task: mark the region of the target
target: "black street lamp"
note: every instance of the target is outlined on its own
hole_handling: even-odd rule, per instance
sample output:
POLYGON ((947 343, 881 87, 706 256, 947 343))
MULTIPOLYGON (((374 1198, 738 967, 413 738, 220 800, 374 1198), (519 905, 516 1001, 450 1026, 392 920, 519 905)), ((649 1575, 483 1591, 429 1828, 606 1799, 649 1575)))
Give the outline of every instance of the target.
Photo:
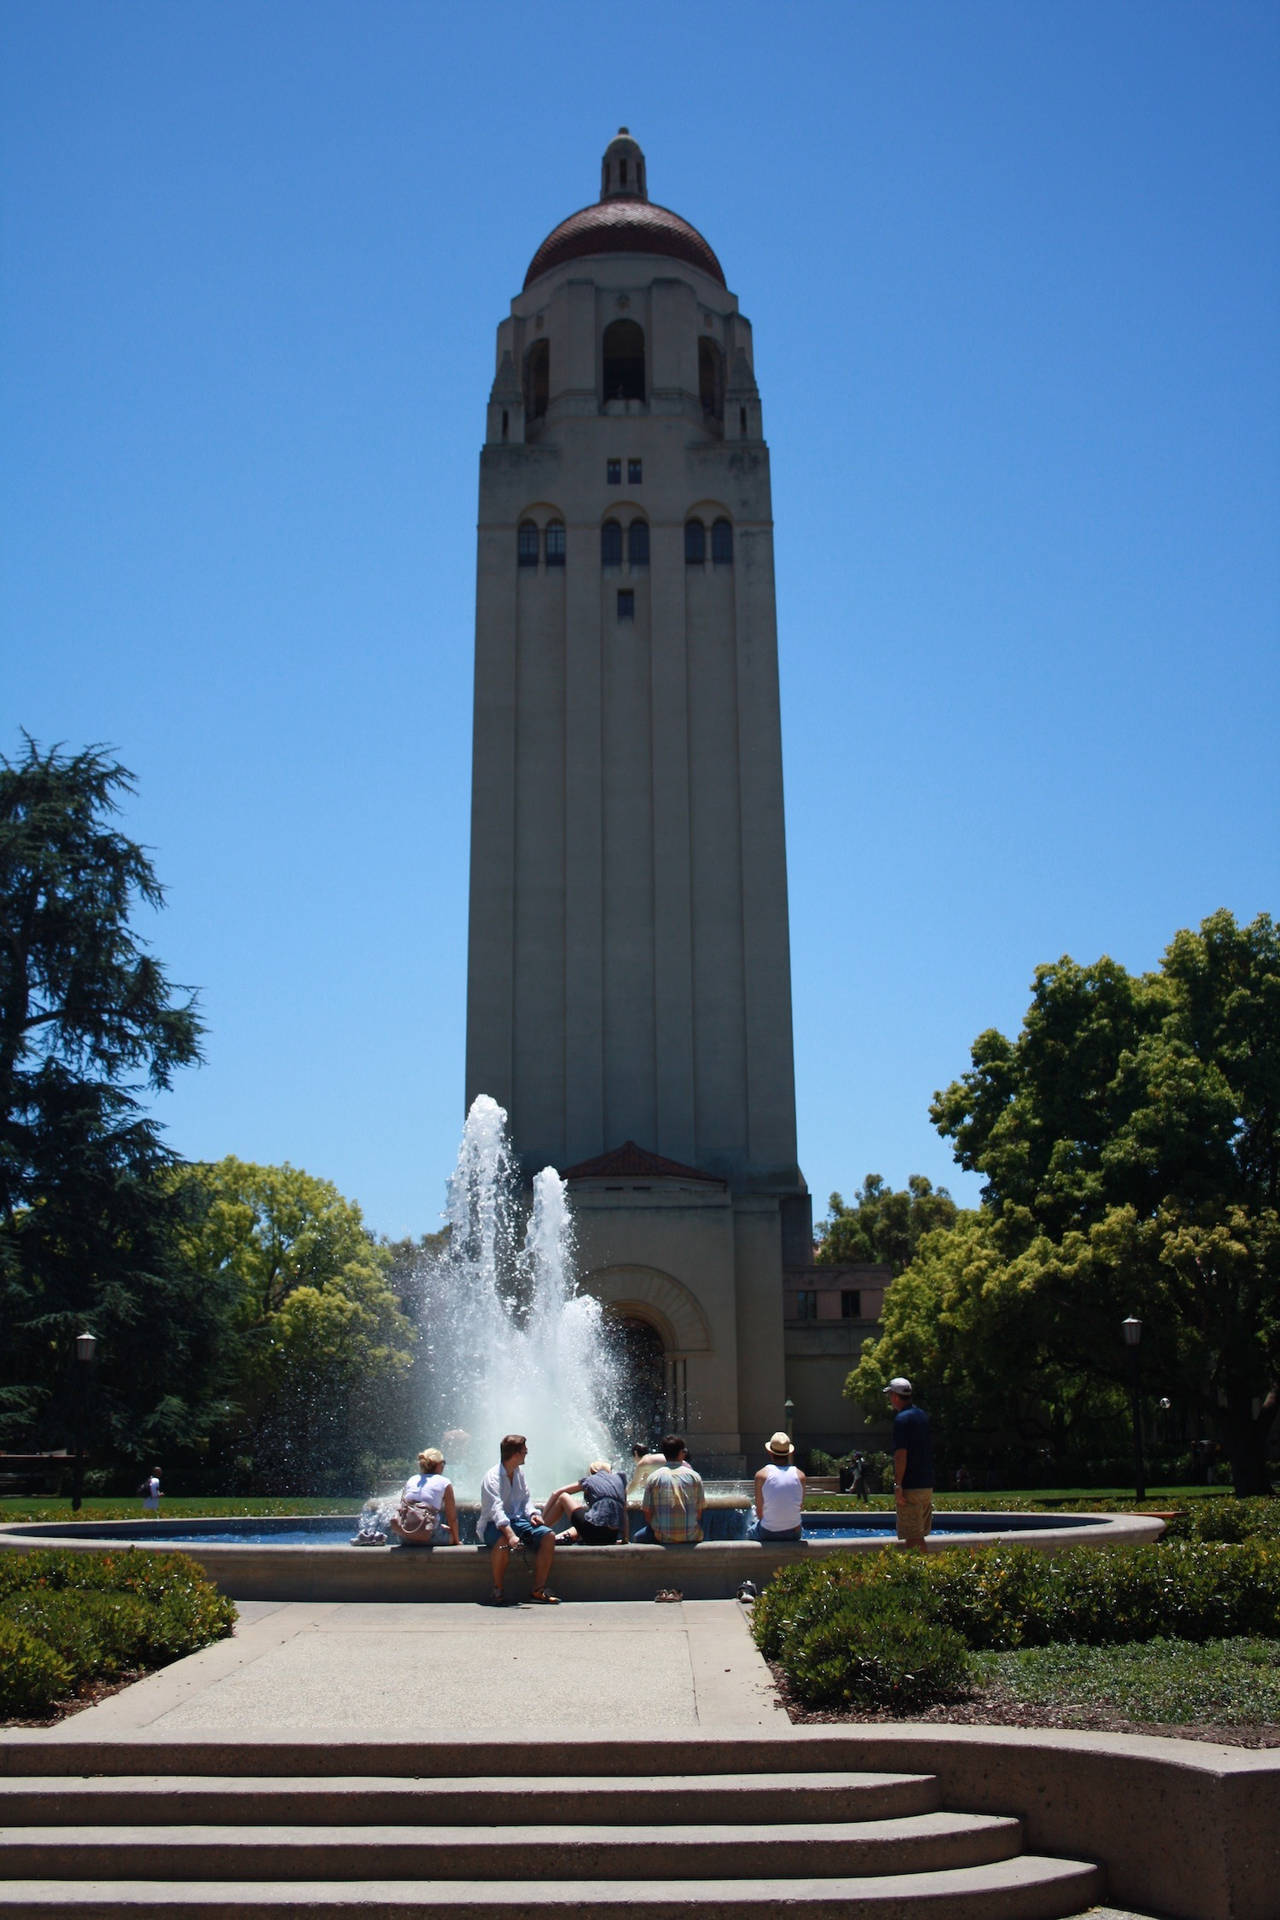
POLYGON ((1142 1321, 1132 1314, 1122 1322, 1123 1339, 1130 1353, 1132 1418, 1133 1423, 1135 1484, 1136 1501, 1146 1499, 1139 1375, 1139 1352, 1142 1333, 1142 1321))
POLYGON ((82 1503, 84 1471, 83 1431, 85 1403, 88 1395, 89 1371, 97 1344, 96 1336, 88 1332, 82 1332, 75 1339, 77 1380, 74 1398, 74 1463, 72 1511, 79 1512, 82 1503))

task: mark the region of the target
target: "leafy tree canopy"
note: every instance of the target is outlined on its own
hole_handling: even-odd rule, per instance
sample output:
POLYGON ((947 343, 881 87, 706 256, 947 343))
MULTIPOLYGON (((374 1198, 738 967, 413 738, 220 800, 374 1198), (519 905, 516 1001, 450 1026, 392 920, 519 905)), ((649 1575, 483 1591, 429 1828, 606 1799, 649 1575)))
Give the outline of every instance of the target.
POLYGON ((945 1188, 934 1189, 930 1181, 920 1174, 910 1174, 906 1190, 892 1190, 879 1174, 868 1174, 850 1207, 838 1191, 829 1196, 829 1218, 820 1224, 819 1263, 872 1262, 889 1264, 896 1277, 913 1259, 922 1234, 954 1224, 959 1209, 945 1188))
POLYGON ((191 1273, 230 1301, 226 1347, 232 1370, 231 1390, 261 1473, 301 1491, 351 1471, 362 1454, 400 1450, 401 1437, 387 1432, 388 1392, 409 1372, 414 1337, 389 1281, 393 1252, 366 1229, 358 1206, 344 1198, 333 1184, 291 1166, 261 1166, 228 1157, 214 1164, 186 1167, 175 1177, 187 1215, 179 1236, 180 1257, 191 1273))
POLYGON ((886 1375, 932 1344, 917 1366, 974 1403, 994 1389, 981 1375, 992 1340, 1006 1365, 1006 1395, 1020 1376, 1040 1383, 1042 1404, 1084 1395, 1125 1376, 1118 1323, 1132 1311, 1145 1322, 1141 1358, 1145 1377, 1217 1425, 1242 1493, 1266 1486, 1266 1442, 1280 1398, 1280 940, 1267 914, 1244 927, 1222 910, 1173 939, 1157 972, 1134 977, 1107 957, 1086 968, 1068 958, 1037 970, 1031 1006, 1015 1041, 989 1030, 973 1046, 971 1071, 936 1097, 931 1112, 962 1166, 985 1175, 983 1215, 952 1248, 930 1235, 887 1300, 884 1338, 864 1355, 846 1390, 870 1402, 886 1375))
POLYGON ((100 1422, 118 1444, 157 1445, 199 1423, 208 1329, 202 1304, 186 1298, 168 1255, 172 1203, 157 1176, 173 1159, 138 1096, 169 1085, 175 1069, 199 1062, 201 1027, 191 992, 173 987, 133 923, 140 909, 160 907, 164 895, 147 854, 113 825, 133 777, 100 748, 44 751, 26 735, 20 757, 0 760, 0 1410, 7 1438, 57 1446, 67 1439, 75 1335, 86 1327, 99 1336, 100 1422))

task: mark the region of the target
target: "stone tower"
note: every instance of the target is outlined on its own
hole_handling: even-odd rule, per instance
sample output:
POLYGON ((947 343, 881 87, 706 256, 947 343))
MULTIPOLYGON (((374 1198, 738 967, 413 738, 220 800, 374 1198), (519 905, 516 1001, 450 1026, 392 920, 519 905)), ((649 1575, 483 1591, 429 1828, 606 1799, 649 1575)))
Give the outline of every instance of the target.
POLYGON ((480 473, 467 1038, 467 1101, 486 1091, 503 1103, 527 1174, 550 1162, 571 1178, 586 1283, 628 1323, 655 1384, 652 1423, 686 1425, 707 1453, 738 1454, 783 1420, 782 1267, 809 1258, 810 1206, 797 1161, 770 478, 749 329, 710 246, 684 218, 649 201, 645 156, 624 128, 603 155, 600 200, 563 220, 540 245, 499 332, 480 473))

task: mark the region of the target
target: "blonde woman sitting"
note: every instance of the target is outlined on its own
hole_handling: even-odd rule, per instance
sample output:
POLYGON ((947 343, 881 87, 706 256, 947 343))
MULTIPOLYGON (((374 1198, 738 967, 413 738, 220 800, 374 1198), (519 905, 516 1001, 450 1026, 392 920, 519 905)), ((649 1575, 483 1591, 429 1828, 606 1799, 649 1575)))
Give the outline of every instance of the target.
POLYGON ((401 1493, 398 1510, 389 1523, 390 1530, 397 1535, 404 1546, 432 1548, 437 1542, 443 1525, 447 1527, 451 1544, 460 1545, 455 1494, 451 1483, 444 1475, 445 1458, 438 1448, 428 1448, 418 1454, 419 1473, 409 1478, 401 1493))

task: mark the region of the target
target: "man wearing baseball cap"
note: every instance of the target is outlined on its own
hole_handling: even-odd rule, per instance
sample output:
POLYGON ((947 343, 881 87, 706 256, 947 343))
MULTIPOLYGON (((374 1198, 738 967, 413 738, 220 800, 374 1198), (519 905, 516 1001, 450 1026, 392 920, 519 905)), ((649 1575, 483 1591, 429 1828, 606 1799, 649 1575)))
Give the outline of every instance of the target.
POLYGON ((928 1415, 914 1404, 912 1383, 900 1375, 891 1380, 886 1391, 894 1416, 892 1440, 897 1541, 905 1548, 925 1552, 925 1539, 932 1526, 933 1457, 928 1415))

